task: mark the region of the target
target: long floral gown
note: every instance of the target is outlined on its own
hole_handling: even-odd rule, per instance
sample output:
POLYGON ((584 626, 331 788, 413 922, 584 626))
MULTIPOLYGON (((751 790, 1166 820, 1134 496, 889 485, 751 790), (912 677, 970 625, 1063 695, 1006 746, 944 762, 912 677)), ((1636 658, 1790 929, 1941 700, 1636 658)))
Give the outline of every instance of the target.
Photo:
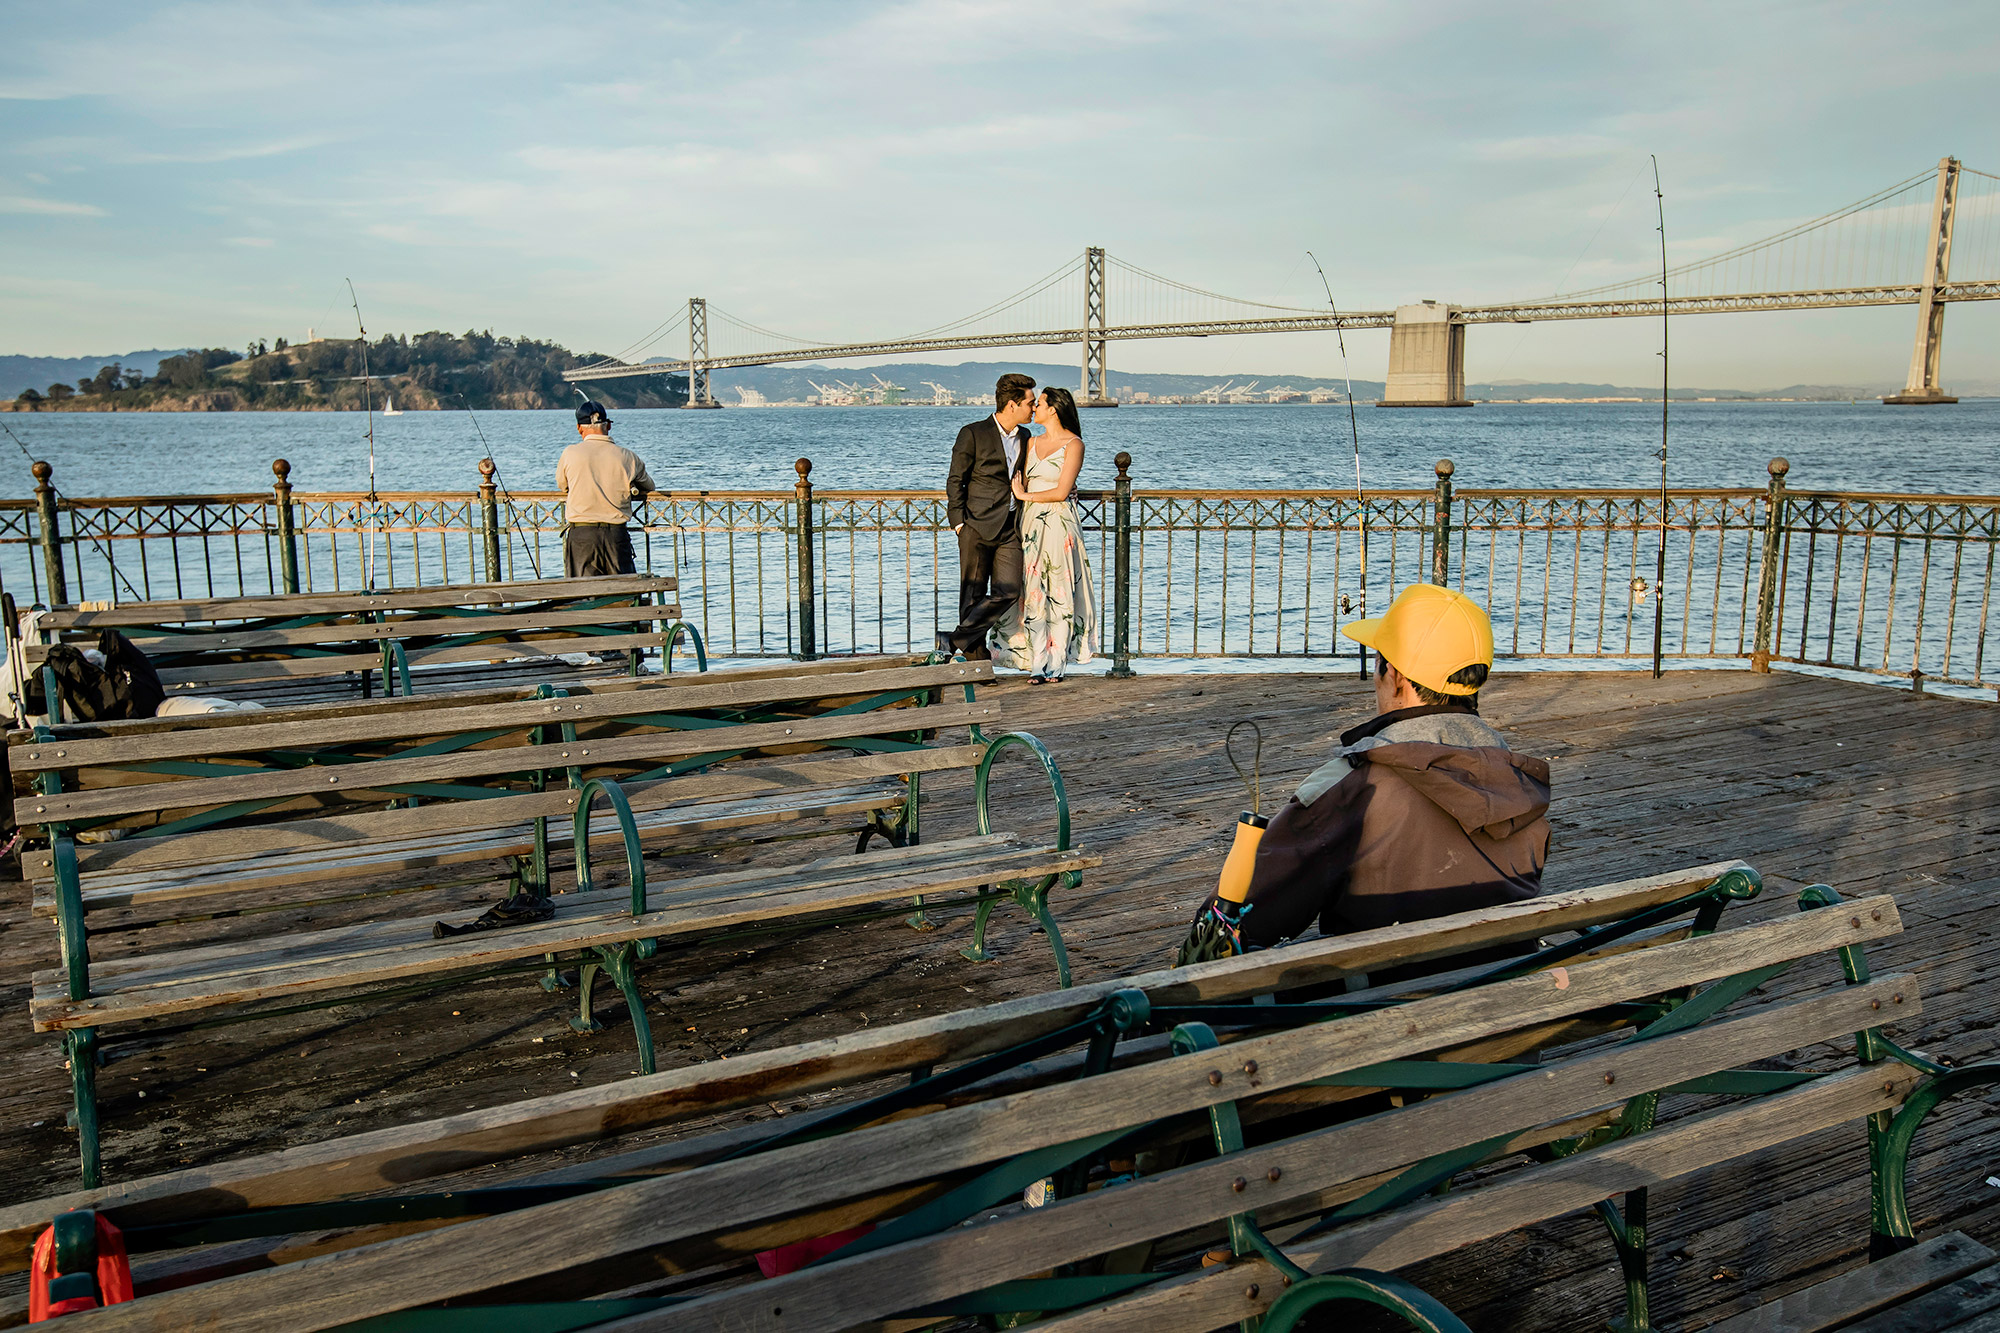
MULTIPOLYGON (((1061 677, 1069 664, 1090 662, 1099 648, 1098 614, 1093 581, 1081 530, 1073 506, 1066 500, 1054 503, 1025 503, 1022 518, 1025 596, 989 633, 989 648, 996 664, 1027 670, 1036 675, 1061 677)), ((1068 445, 1045 458, 1030 456, 1025 483, 1030 493, 1052 489, 1060 483, 1068 445)))

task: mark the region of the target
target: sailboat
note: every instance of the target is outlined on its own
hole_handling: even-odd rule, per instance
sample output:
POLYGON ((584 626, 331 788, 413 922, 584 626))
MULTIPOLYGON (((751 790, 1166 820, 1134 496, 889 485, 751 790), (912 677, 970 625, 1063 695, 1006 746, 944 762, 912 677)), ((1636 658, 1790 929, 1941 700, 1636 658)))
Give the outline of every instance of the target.
POLYGON ((386 405, 383 414, 385 416, 391 416, 402 415, 402 412, 394 407, 393 402, 393 397, 389 396, 386 401, 386 405))

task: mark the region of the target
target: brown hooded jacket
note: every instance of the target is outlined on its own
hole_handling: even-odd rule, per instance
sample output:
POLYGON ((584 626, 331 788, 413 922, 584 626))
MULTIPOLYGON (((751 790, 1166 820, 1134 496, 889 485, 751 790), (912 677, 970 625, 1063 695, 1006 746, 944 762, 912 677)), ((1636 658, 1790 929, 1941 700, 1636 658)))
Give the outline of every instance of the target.
POLYGON ((1448 705, 1411 708, 1384 714, 1343 734, 1336 757, 1310 775, 1268 826, 1258 850, 1242 923, 1242 940, 1247 947, 1267 947, 1300 934, 1317 919, 1322 934, 1347 933, 1525 899, 1538 894, 1549 841, 1550 772, 1545 760, 1511 753, 1500 734, 1467 708, 1448 705))

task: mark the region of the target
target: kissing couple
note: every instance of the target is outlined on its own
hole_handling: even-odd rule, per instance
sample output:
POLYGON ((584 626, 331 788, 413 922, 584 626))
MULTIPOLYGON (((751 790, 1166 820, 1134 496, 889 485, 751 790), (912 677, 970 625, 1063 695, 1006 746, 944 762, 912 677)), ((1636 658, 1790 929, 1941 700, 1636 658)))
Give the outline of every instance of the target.
POLYGON ((954 629, 937 633, 937 650, 1028 672, 1031 684, 1060 683, 1070 663, 1090 663, 1099 647, 1098 604, 1073 499, 1084 452, 1077 407, 1069 390, 1051 386, 1037 395, 1033 377, 1009 372, 996 381, 995 413, 958 430, 946 484, 948 522, 957 536, 960 572, 959 622, 954 629), (1029 433, 1031 420, 1041 433, 1029 433))

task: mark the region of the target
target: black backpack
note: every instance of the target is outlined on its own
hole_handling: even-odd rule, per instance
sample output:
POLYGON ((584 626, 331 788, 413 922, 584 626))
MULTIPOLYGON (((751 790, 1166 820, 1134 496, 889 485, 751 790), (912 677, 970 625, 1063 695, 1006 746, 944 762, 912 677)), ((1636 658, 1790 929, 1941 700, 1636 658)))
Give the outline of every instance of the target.
POLYGON ((66 713, 78 721, 101 721, 153 717, 166 695, 148 658, 116 629, 105 629, 97 645, 106 662, 101 669, 70 644, 58 644, 49 650, 47 662, 66 713))

